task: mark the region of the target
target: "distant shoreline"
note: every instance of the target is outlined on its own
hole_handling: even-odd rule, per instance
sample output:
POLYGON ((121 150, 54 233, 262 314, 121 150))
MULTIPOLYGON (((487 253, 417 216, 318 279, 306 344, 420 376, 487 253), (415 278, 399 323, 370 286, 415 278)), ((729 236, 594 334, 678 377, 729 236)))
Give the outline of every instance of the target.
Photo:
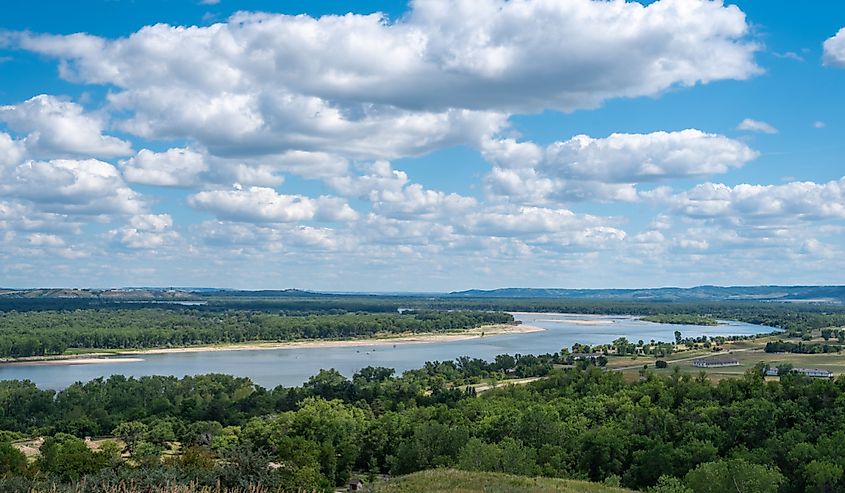
POLYGON ((8 359, 0 360, 0 366, 32 366, 102 364, 132 362, 141 362, 143 358, 127 358, 127 356, 138 356, 160 354, 198 353, 211 352, 319 348, 381 346, 395 344, 417 344, 462 341, 491 336, 540 332, 547 330, 540 327, 523 324, 501 324, 484 326, 462 331, 442 333, 398 334, 391 336, 382 335, 371 338, 332 340, 260 341, 204 346, 191 346, 167 348, 132 349, 115 351, 82 353, 75 355, 61 355, 8 359))

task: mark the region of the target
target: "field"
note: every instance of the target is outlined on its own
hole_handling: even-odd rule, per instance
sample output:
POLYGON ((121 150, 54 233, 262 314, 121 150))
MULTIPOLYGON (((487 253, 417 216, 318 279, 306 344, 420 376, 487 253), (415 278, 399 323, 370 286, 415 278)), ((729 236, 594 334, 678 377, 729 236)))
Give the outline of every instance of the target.
POLYGON ((601 484, 570 480, 525 477, 499 473, 475 472, 443 469, 425 471, 394 479, 380 485, 376 485, 372 490, 376 493, 433 493, 444 492, 467 493, 594 493, 631 493, 632 490, 607 486, 601 484))
MULTIPOLYGON (((760 363, 775 367, 784 364, 790 364, 794 367, 813 368, 831 371, 836 377, 845 374, 845 353, 811 354, 783 353, 766 353, 764 349, 765 343, 779 338, 769 336, 749 341, 740 341, 726 344, 723 351, 695 350, 678 352, 663 359, 669 364, 667 368, 659 369, 655 367, 655 358, 648 356, 626 357, 610 357, 607 368, 623 372, 628 380, 636 379, 644 365, 648 365, 648 370, 660 375, 670 375, 677 367, 682 374, 698 375, 703 372, 712 380, 716 381, 740 376, 760 363), (693 366, 693 360, 701 358, 735 358, 740 366, 704 369, 693 366)), ((820 338, 811 342, 825 342, 820 338)))

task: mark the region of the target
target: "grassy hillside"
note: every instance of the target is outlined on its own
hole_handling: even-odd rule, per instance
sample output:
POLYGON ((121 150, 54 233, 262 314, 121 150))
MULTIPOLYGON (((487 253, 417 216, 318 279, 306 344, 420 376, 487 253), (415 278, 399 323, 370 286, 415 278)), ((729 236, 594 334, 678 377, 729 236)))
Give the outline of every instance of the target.
POLYGON ((543 493, 547 492, 566 493, 632 493, 632 490, 605 486, 600 484, 580 481, 545 478, 533 478, 497 473, 473 472, 443 469, 420 472, 397 478, 374 488, 374 493, 430 493, 445 492, 468 493, 543 493))

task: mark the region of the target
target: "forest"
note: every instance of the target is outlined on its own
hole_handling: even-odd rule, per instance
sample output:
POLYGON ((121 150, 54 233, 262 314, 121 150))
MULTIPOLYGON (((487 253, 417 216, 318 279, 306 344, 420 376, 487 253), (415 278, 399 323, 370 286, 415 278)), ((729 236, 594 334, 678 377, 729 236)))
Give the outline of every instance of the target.
POLYGON ((0 383, 0 491, 29 492, 28 488, 86 484, 100 488, 127 482, 142 487, 165 484, 219 484, 236 488, 259 484, 273 491, 304 489, 330 492, 354 475, 370 479, 442 467, 533 476, 582 479, 629 487, 640 491, 702 493, 732 482, 757 485, 744 491, 783 493, 841 491, 845 486, 845 380, 812 379, 788 374, 775 381, 765 381, 760 371, 749 371, 744 377, 712 383, 706 378, 675 373, 663 378, 647 372, 639 381, 626 382, 620 374, 586 364, 570 369, 542 369, 545 378, 523 386, 507 386, 478 395, 452 382, 495 371, 503 375, 515 370, 521 358, 504 355, 491 362, 472 361, 433 362, 399 377, 386 368, 365 368, 348 379, 334 371, 322 371, 301 387, 264 389, 246 379, 220 375, 99 379, 55 392, 19 380, 0 383), (38 458, 29 463, 11 442, 26 437, 45 437, 38 458), (94 451, 85 445, 85 436, 116 435, 121 442, 94 451))
POLYGON ((200 345, 254 341, 281 341, 370 337, 379 334, 422 333, 469 329, 489 324, 513 323, 512 315, 500 312, 422 310, 399 313, 358 313, 303 315, 288 315, 275 313, 235 310, 221 312, 199 311, 187 308, 175 309, 149 308, 125 309, 90 309, 10 312, 0 313, 0 357, 19 357, 60 355, 70 348, 99 349, 133 349, 200 345))

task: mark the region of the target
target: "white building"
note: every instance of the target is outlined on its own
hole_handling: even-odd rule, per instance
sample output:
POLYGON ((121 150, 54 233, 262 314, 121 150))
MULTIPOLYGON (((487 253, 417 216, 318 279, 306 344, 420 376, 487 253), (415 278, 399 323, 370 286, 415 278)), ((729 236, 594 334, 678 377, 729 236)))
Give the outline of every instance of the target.
POLYGON ((740 363, 735 359, 717 358, 701 359, 697 359, 693 361, 693 366, 700 368, 714 368, 725 367, 740 366, 740 363))

